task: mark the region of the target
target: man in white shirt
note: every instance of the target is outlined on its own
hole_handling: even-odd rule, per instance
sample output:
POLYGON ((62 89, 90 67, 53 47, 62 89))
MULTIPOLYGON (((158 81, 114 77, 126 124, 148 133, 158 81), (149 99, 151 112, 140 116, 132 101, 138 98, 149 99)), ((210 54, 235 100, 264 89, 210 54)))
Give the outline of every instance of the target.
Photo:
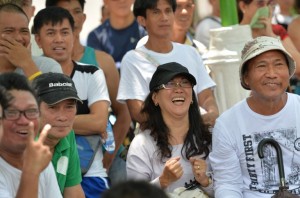
POLYGON ((52 164, 50 163, 52 156, 49 147, 44 144, 44 141, 51 126, 46 124, 39 137, 36 141, 34 139, 37 134, 39 125, 39 111, 34 92, 28 83, 26 77, 19 74, 9 72, 0 75, 0 84, 8 91, 7 95, 11 95, 12 99, 7 107, 3 110, 4 114, 0 128, 0 156, 0 193, 1 197, 34 198, 62 197, 58 185, 52 164))
POLYGON ((277 153, 275 149, 270 146, 266 146, 263 150, 264 158, 260 159, 258 152, 258 145, 265 138, 271 138, 279 143, 282 150, 284 171, 286 180, 289 187, 288 191, 298 195, 300 194, 299 176, 300 152, 299 142, 300 138, 300 99, 299 95, 286 92, 289 82, 289 78, 295 73, 295 62, 283 46, 280 40, 272 37, 262 36, 249 41, 245 46, 242 52, 242 59, 240 67, 240 81, 243 88, 251 91, 251 95, 223 113, 217 120, 213 132, 212 151, 209 156, 213 172, 215 194, 215 198, 269 198, 278 191, 282 178, 278 173, 277 153))
POLYGON ((189 72, 197 79, 198 84, 194 88, 198 98, 198 103, 206 112, 203 116, 204 122, 212 127, 219 114, 218 108, 212 90, 215 86, 215 84, 209 76, 203 64, 200 54, 194 47, 177 43, 171 41, 173 33, 174 15, 176 7, 176 1, 154 0, 136 0, 134 6, 134 13, 139 23, 147 30, 149 37, 146 44, 134 50, 127 52, 123 58, 121 64, 121 77, 117 99, 127 103, 132 119, 140 123, 144 122, 145 118, 140 112, 144 100, 149 92, 148 86, 152 76, 158 65, 170 62, 176 62, 188 68, 189 72))

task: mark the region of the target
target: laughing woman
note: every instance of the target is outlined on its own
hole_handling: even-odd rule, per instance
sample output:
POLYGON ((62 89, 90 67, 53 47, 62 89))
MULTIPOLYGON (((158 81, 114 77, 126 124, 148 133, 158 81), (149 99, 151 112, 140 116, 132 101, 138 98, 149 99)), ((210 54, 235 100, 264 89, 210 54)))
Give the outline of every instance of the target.
POLYGON ((173 62, 164 64, 159 66, 153 75, 149 86, 150 92, 145 101, 142 111, 148 118, 141 126, 141 130, 132 141, 127 158, 127 175, 129 179, 146 180, 170 192, 179 187, 182 187, 191 180, 195 180, 200 184, 200 188, 208 194, 212 194, 212 180, 207 174, 210 169, 206 159, 209 155, 211 142, 211 135, 201 119, 196 97, 192 87, 197 84, 194 76, 189 73, 187 69, 178 63, 173 62))

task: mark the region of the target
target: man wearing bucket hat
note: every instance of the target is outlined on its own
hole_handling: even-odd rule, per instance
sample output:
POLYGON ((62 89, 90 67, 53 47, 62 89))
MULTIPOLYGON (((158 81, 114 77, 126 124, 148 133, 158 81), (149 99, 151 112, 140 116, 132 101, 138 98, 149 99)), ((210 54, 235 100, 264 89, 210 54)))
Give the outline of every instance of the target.
POLYGON ((80 182, 82 182, 80 165, 78 153, 76 145, 75 136, 73 129, 73 124, 77 109, 76 105, 77 101, 82 102, 78 96, 74 83, 71 78, 64 74, 56 73, 44 73, 34 80, 32 85, 36 91, 40 110, 40 123, 41 127, 49 123, 52 127, 48 133, 45 142, 45 144, 49 146, 51 151, 53 154, 52 161, 61 192, 65 197, 85 197, 80 182))
POLYGON ((283 46, 280 40, 272 37, 261 36, 254 39, 245 44, 242 54, 242 59, 240 67, 240 79, 242 87, 251 91, 251 95, 222 114, 217 120, 213 132, 213 144, 212 151, 209 158, 214 172, 215 198, 232 198, 242 197, 246 198, 255 197, 269 198, 278 191, 280 181, 278 171, 278 167, 276 159, 276 151, 270 147, 264 150, 264 160, 260 159, 257 151, 258 143, 264 138, 271 138, 277 141, 280 145, 282 149, 285 172, 285 178, 287 178, 289 189, 293 194, 300 194, 300 187, 298 178, 300 163, 300 96, 286 92, 290 77, 295 73, 295 62, 283 46))

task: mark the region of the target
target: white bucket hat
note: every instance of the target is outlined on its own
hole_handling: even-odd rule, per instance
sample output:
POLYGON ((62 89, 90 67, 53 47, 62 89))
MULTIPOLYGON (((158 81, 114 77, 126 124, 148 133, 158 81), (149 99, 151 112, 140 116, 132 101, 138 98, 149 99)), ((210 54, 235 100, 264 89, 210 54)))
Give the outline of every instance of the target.
POLYGON ((262 36, 254 39, 246 43, 242 51, 241 61, 239 73, 240 75, 240 79, 242 87, 248 90, 250 90, 250 88, 245 84, 243 76, 244 76, 245 72, 245 63, 251 59, 265 52, 273 50, 280 50, 286 57, 288 61, 289 73, 290 77, 292 77, 295 71, 296 65, 295 61, 294 60, 291 56, 286 50, 283 46, 280 39, 266 36, 262 36))

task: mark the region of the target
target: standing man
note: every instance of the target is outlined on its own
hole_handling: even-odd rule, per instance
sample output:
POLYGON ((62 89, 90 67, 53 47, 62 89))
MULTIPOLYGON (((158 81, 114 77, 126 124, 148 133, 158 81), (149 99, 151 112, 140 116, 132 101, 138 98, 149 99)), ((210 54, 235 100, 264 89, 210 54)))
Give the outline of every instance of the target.
POLYGON ((195 31, 195 39, 202 43, 207 47, 205 48, 209 48, 210 40, 210 30, 213 29, 222 27, 221 23, 220 12, 220 5, 219 1, 221 0, 209 0, 210 5, 211 3, 212 11, 211 15, 208 16, 202 19, 198 24, 195 31))
POLYGON ((138 24, 133 13, 131 9, 134 2, 134 0, 104 0, 104 3, 110 14, 108 20, 89 33, 87 41, 87 45, 95 49, 102 50, 109 54, 113 57, 117 67, 119 70, 121 61, 126 52, 130 50, 135 49, 137 43, 142 37, 146 35, 146 31, 138 24))
MULTIPOLYGON (((44 55, 54 59, 61 64, 63 73, 72 78, 73 79, 79 97, 84 104, 77 103, 77 114, 73 126, 76 137, 77 144, 79 144, 79 140, 85 140, 89 137, 99 142, 101 137, 104 139, 107 137, 106 129, 108 118, 108 110, 110 103, 108 92, 104 75, 102 70, 92 65, 83 64, 72 60, 72 56, 74 33, 74 20, 70 13, 64 8, 53 6, 55 7, 48 7, 39 11, 35 17, 33 27, 37 44, 43 49, 44 55)), ((97 148, 92 149, 94 154, 91 160, 90 166, 84 175, 81 184, 87 198, 91 197, 95 197, 99 198, 102 192, 109 188, 109 182, 107 176, 106 170, 103 166, 102 160, 103 158, 103 154, 101 146, 97 146, 97 148)), ((84 158, 79 151, 80 161, 84 160, 84 158)), ((80 152, 84 146, 78 146, 80 152)))
POLYGON ((149 92, 149 83, 153 74, 158 66, 159 65, 169 62, 177 62, 188 68, 189 72, 196 78, 198 83, 194 88, 198 98, 197 103, 207 112, 203 116, 204 122, 212 127, 219 114, 212 89, 216 86, 206 71, 199 53, 196 49, 190 46, 177 43, 171 41, 174 21, 174 14, 176 7, 176 0, 136 0, 134 6, 134 13, 139 23, 147 29, 149 37, 146 44, 134 50, 129 51, 124 57, 122 61, 121 72, 121 79, 117 99, 127 103, 132 119, 140 123, 142 123, 146 118, 140 112, 143 102, 148 94, 149 92))
POLYGON ((190 45, 196 48, 200 53, 202 55, 207 52, 207 50, 206 46, 201 43, 193 38, 189 31, 191 27, 193 20, 195 8, 195 0, 176 0, 176 2, 177 6, 174 15, 174 19, 173 32, 172 41, 184 44, 190 45))
POLYGON ((64 198, 81 198, 85 197, 82 188, 80 184, 82 180, 78 153, 73 129, 73 124, 77 110, 76 105, 78 101, 81 102, 79 98, 73 81, 66 75, 58 73, 45 73, 37 77, 33 82, 32 86, 36 91, 41 115, 40 122, 40 126, 44 126, 49 123, 52 126, 45 140, 45 144, 49 146, 50 150, 53 154, 52 160, 59 186, 64 198))
POLYGON ((264 159, 259 158, 257 148, 260 141, 265 138, 271 138, 277 141, 282 149, 285 177, 291 192, 299 195, 300 189, 299 181, 300 153, 299 141, 300 139, 300 96, 286 92, 289 82, 289 78, 295 73, 295 62, 284 47, 279 39, 271 37, 262 36, 254 39, 248 42, 242 51, 242 59, 240 67, 240 79, 242 87, 251 91, 251 95, 225 112, 219 117, 213 130, 213 134, 212 151, 209 156, 214 174, 215 198, 269 198, 278 191, 281 179, 278 173, 278 166, 276 158, 276 149, 268 147, 264 151, 264 159))
POLYGON ((40 134, 39 138, 35 141, 34 139, 38 132, 39 122, 39 111, 34 92, 28 83, 26 77, 18 74, 9 72, 10 73, 0 74, 0 85, 3 86, 12 97, 12 99, 7 107, 3 110, 4 114, 0 128, 0 133, 2 133, 0 140, 0 193, 1 197, 31 198, 44 197, 42 198, 62 197, 59 189, 51 161, 52 155, 48 146, 44 144, 47 134, 51 127, 50 125, 46 125, 40 134))

